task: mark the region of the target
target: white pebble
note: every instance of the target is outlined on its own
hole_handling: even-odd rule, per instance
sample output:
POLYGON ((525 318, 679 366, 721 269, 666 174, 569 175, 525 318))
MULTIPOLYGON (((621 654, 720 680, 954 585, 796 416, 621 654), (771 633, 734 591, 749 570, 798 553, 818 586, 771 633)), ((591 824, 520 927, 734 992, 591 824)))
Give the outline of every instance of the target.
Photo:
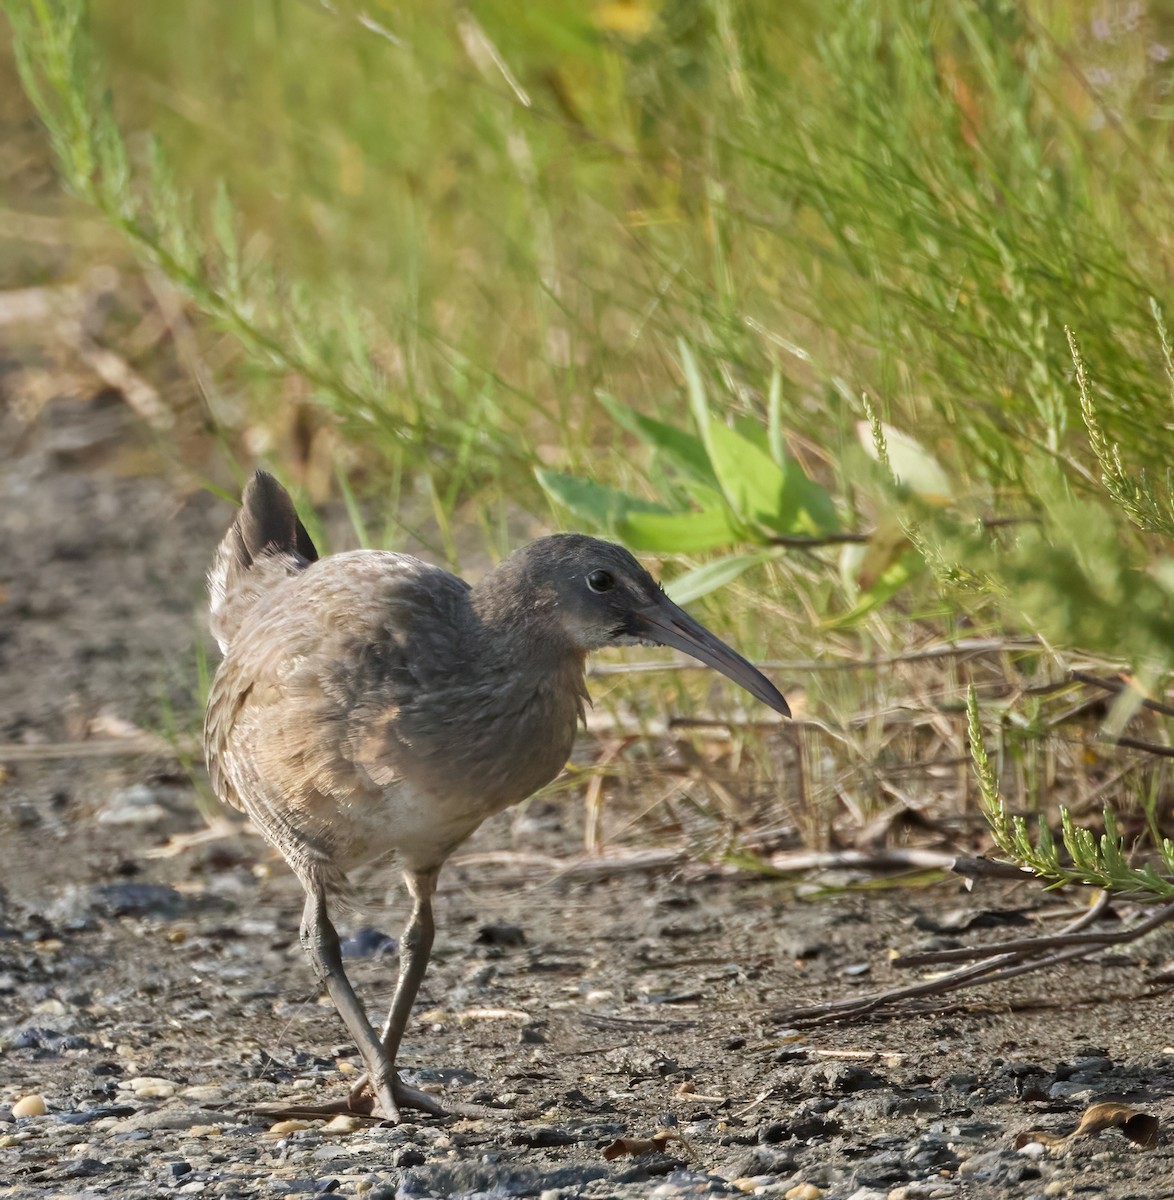
POLYGON ((367 1123, 361 1118, 347 1114, 341 1113, 332 1118, 323 1128, 323 1132, 336 1133, 349 1133, 365 1127, 367 1123))
POLYGON ((12 1113, 14 1117, 24 1117, 41 1116, 47 1114, 47 1108, 44 1098, 38 1094, 30 1094, 19 1099, 12 1105, 12 1113))
POLYGON ((276 1122, 267 1130, 267 1136, 278 1137, 311 1128, 307 1122, 295 1119, 289 1119, 276 1122))

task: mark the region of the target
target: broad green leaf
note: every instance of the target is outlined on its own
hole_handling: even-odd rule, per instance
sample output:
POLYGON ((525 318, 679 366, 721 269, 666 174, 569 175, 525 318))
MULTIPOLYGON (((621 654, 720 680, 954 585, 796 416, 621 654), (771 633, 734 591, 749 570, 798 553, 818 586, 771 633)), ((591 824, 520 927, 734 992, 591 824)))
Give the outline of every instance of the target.
POLYGON ((768 455, 780 466, 785 466, 785 460, 776 458, 773 452, 768 429, 758 418, 749 415, 741 414, 734 416, 732 423, 733 429, 749 442, 768 455))
POLYGON ((801 516, 794 522, 801 532, 806 532, 816 536, 837 531, 840 525, 834 501, 826 489, 805 475, 796 463, 792 460, 787 463, 787 483, 784 495, 784 512, 795 512, 801 516))
POLYGON ((596 526, 614 531, 630 513, 669 513, 664 506, 635 497, 613 488, 582 478, 539 468, 535 473, 539 483, 552 499, 582 519, 596 526))
POLYGON ((751 568, 768 560, 770 555, 761 552, 726 557, 686 572, 665 585, 666 592, 674 602, 683 605, 708 594, 727 584, 751 568))
POLYGON ((708 550, 728 547, 746 538, 736 525, 724 507, 710 510, 676 513, 646 511, 629 513, 616 525, 617 532, 632 549, 666 553, 697 553, 708 550))
MULTIPOLYGON (((898 481, 919 497, 939 504, 948 502, 953 496, 952 486, 945 472, 935 458, 913 438, 882 422, 890 468, 898 481)), ((857 423, 858 437, 865 451, 876 461, 879 457, 870 425, 864 420, 857 423)))
POLYGON ((783 469, 766 453, 743 436, 715 418, 710 418, 706 440, 710 450, 711 461, 724 493, 734 511, 743 519, 777 528, 780 519, 786 479, 783 469))
POLYGON ((783 466, 776 463, 767 450, 715 419, 711 419, 708 440, 711 460, 729 503, 739 517, 779 533, 819 535, 839 528, 834 504, 824 488, 807 478, 794 460, 787 460, 783 466))
MULTIPOLYGON (((698 509, 703 510, 728 508, 725 497, 715 478, 711 487, 700 483, 693 483, 688 489, 688 493, 698 509)), ((736 523, 731 514, 730 521, 736 523)))
POLYGON ((701 439, 685 431, 636 412, 611 396, 601 395, 600 400, 617 424, 631 432, 682 470, 704 482, 717 483, 705 446, 701 439))

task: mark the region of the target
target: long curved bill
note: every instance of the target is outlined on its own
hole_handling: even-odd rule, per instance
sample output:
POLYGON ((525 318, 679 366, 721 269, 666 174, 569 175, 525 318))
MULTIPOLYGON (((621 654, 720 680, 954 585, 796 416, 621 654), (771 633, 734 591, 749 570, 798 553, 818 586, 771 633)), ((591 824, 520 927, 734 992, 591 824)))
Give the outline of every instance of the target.
POLYGON ((638 610, 633 614, 630 629, 636 636, 678 649, 719 671, 769 707, 787 717, 792 716, 787 701, 772 683, 754 666, 671 601, 664 597, 657 603, 638 610))

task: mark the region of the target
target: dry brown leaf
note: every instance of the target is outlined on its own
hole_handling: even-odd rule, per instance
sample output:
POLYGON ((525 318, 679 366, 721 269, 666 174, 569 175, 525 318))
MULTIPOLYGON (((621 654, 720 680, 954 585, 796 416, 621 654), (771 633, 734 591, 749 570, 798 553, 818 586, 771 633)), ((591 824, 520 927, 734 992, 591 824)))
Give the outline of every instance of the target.
POLYGON ((602 1151, 605 1161, 610 1161, 623 1156, 637 1156, 647 1153, 663 1151, 668 1141, 668 1137, 638 1138, 618 1138, 606 1147, 602 1151))
POLYGON ((1108 1102, 1092 1104, 1084 1113, 1077 1128, 1070 1136, 1091 1136, 1110 1128, 1118 1128, 1131 1142, 1148 1149, 1156 1146, 1159 1122, 1157 1117, 1126 1105, 1108 1102))
POLYGON ((1015 1139, 1016 1150, 1033 1141, 1054 1148, 1078 1136, 1094 1136, 1107 1129, 1117 1128, 1130 1141, 1145 1149, 1150 1149, 1157 1145, 1159 1122, 1157 1117, 1126 1105, 1112 1102, 1099 1102, 1088 1106, 1077 1127, 1065 1136, 1042 1131, 1032 1131, 1020 1134, 1015 1139))
POLYGON ((661 1129, 648 1138, 617 1138, 602 1151, 605 1161, 610 1161, 623 1156, 637 1156, 654 1152, 658 1153, 663 1152, 669 1142, 679 1142, 685 1150, 686 1157, 691 1158, 695 1157, 693 1147, 681 1134, 669 1129, 661 1129))

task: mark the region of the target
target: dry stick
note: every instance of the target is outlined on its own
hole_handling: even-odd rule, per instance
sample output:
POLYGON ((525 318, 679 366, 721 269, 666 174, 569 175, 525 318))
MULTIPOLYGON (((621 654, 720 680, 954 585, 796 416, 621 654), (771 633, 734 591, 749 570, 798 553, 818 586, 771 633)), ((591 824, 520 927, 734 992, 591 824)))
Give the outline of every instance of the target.
POLYGON ((12 763, 45 761, 76 758, 80 759, 155 754, 172 755, 179 751, 197 751, 199 746, 194 738, 180 738, 172 743, 156 735, 144 734, 125 738, 100 739, 57 743, 12 743, 0 744, 0 762, 12 763))
MULTIPOLYGON (((860 1017, 896 1001, 950 992, 977 982, 990 982, 994 972, 999 972, 998 978, 1007 978, 1007 971, 1016 974, 1050 964, 1047 960, 1043 962, 1023 963, 1029 952, 1002 953, 993 947, 989 961, 958 969, 933 980, 884 991, 867 997, 836 1001, 783 1012, 775 1016, 778 1021, 803 1025, 816 1025, 852 1017, 860 1017)), ((1079 931, 1097 919, 1109 904, 1109 893, 1102 893, 1088 910, 1067 925, 1058 937, 1079 931)), ((1092 953, 1097 947, 1079 947, 1079 954, 1092 953)), ((1072 951, 1069 956, 1076 957, 1078 952, 1072 951)))
MULTIPOLYGON (((757 666, 764 669, 812 672, 844 671, 870 669, 898 664, 1013 650, 1037 650, 1045 648, 1038 638, 1031 637, 1008 638, 962 639, 955 642, 937 644, 896 655, 841 662, 822 660, 769 660, 758 662, 757 666)), ((589 671, 589 677, 650 673, 671 670, 707 670, 701 663, 670 661, 618 664, 594 664, 589 671)))
POLYGON ((959 961, 967 961, 988 956, 995 952, 1004 953, 1055 949, 1072 946, 1086 946, 1092 949, 1121 944, 1133 941, 1174 918, 1174 902, 1163 907, 1150 917, 1130 929, 1102 933, 1066 934, 1012 940, 1000 943, 997 947, 967 947, 912 953, 892 960, 891 967, 910 968, 959 961))
POLYGON ((834 870, 847 869, 875 871, 889 869, 952 870, 957 860, 957 855, 928 849, 908 848, 893 848, 874 851, 851 850, 827 852, 801 850, 776 852, 766 860, 774 871, 793 873, 806 872, 813 870, 834 870))
MULTIPOLYGON (((1081 670, 1072 670, 1071 679, 1104 689, 1115 694, 1128 690, 1133 690, 1130 685, 1119 679, 1106 679, 1081 670)), ((1139 694, 1140 705, 1148 709, 1169 716, 1174 716, 1174 706, 1169 705, 1139 694)))
POLYGON ((1111 744, 1122 747, 1137 749, 1159 757, 1174 758, 1174 747, 1151 743, 1128 737, 1117 737, 1105 739, 1111 744))
MULTIPOLYGON (((808 549, 844 544, 866 544, 872 541, 875 536, 875 532, 839 532, 819 535, 775 535, 766 539, 767 544, 785 548, 808 549)), ((1041 518, 1033 515, 1022 516, 985 516, 979 519, 984 528, 991 529, 1017 526, 1024 524, 1041 524, 1041 518)))

